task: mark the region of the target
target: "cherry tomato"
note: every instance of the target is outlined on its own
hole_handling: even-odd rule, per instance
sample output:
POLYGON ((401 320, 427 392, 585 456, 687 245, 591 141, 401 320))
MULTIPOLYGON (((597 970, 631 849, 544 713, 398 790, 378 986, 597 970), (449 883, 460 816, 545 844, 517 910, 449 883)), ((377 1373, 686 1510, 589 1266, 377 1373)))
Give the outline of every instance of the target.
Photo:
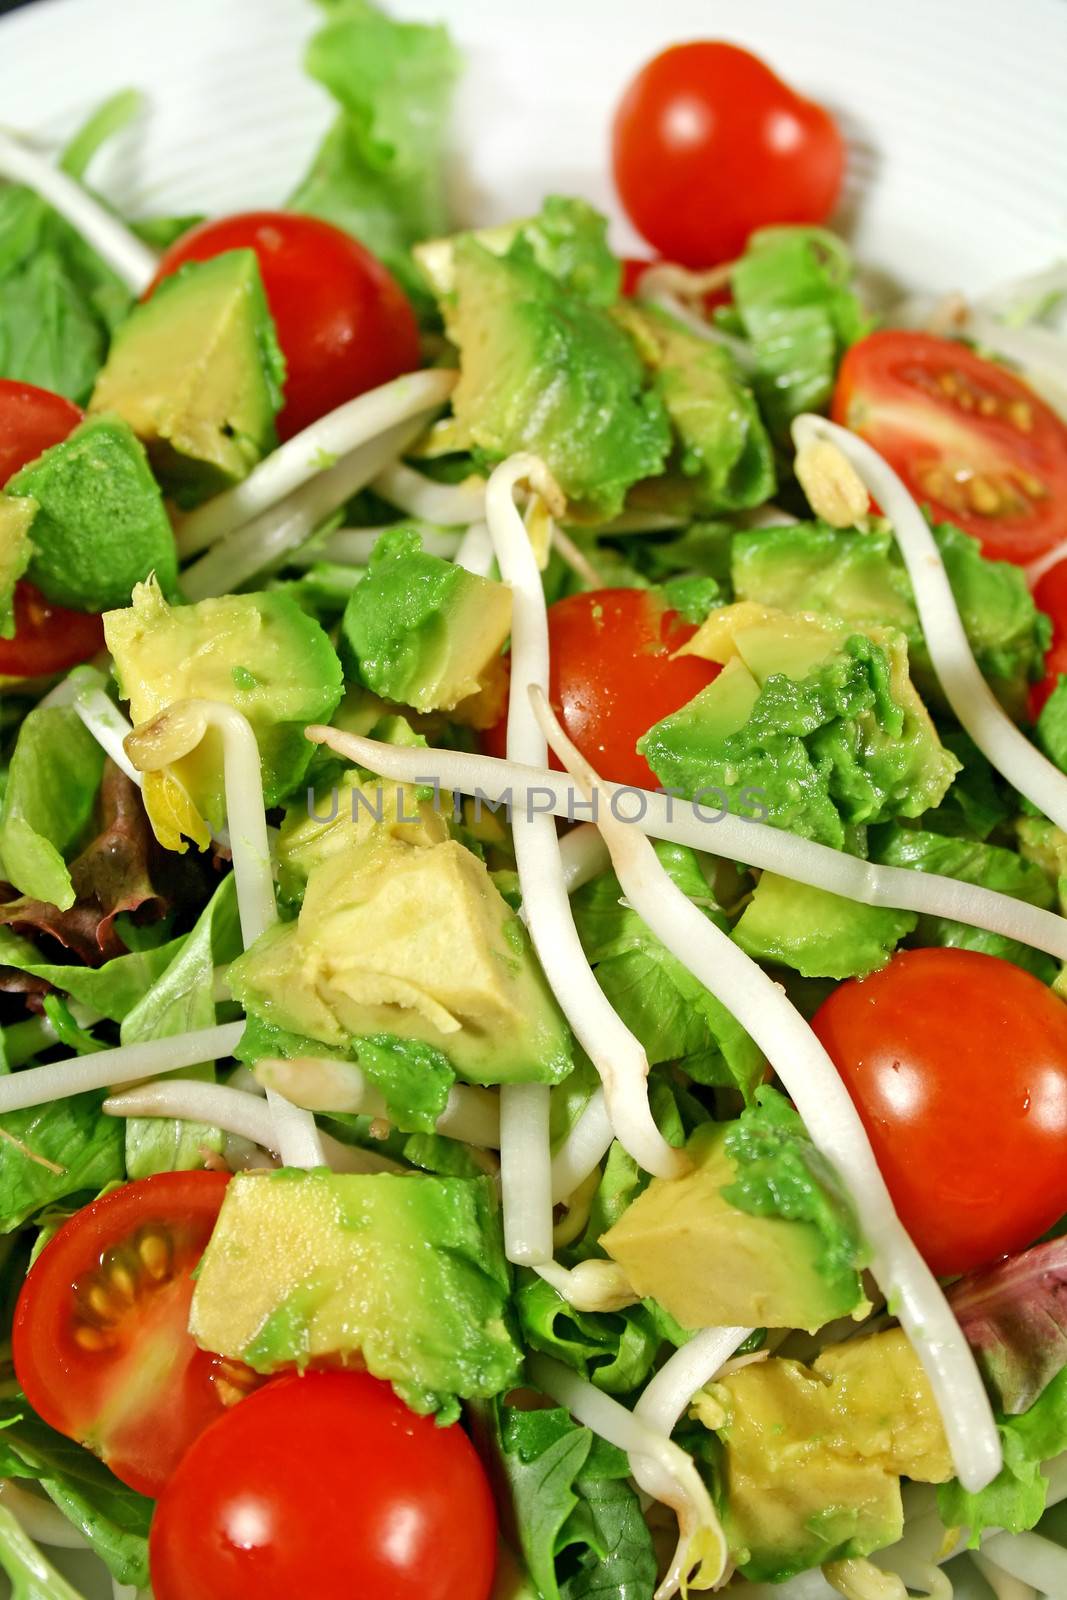
POLYGON ((15 586, 14 599, 15 635, 10 639, 0 638, 0 677, 28 677, 53 675, 89 659, 105 647, 102 616, 74 611, 54 604, 25 580, 15 586))
POLYGON ((288 438, 341 404, 419 365, 419 336, 414 314, 405 294, 385 266, 350 235, 318 219, 279 212, 254 212, 200 224, 181 237, 166 251, 149 293, 165 278, 189 261, 203 261, 233 249, 252 248, 258 257, 266 294, 286 363, 285 404, 277 422, 280 438, 288 438))
POLYGON ((117 1188, 75 1214, 55 1234, 31 1268, 18 1298, 12 1337, 16 1376, 31 1405, 50 1425, 96 1452, 122 1481, 148 1495, 158 1495, 196 1435, 260 1380, 246 1368, 199 1349, 187 1331, 195 1268, 211 1234, 228 1183, 228 1174, 195 1171, 158 1174, 117 1188))
POLYGON ((901 1220, 933 1270, 942 1275, 961 1273, 1023 1249, 1067 1212, 1067 1006, 1036 978, 1000 958, 964 950, 940 948, 903 951, 870 977, 841 984, 817 1011, 812 1026, 840 1071, 861 1116, 901 1220))
POLYGON ((157 1600, 287 1600, 310 1595, 317 1600, 487 1600, 493 1584, 497 1539, 495 1510, 487 1479, 471 1443, 459 1426, 437 1427, 431 1418, 413 1414, 386 1383, 360 1372, 314 1372, 277 1379, 209 1428, 193 1445, 158 1504, 150 1533, 151 1588, 157 1600))
POLYGON ((916 498, 938 518, 950 521, 980 539, 986 556, 1026 564, 1067 537, 1067 428, 1033 391, 1004 367, 984 360, 961 343, 921 333, 882 330, 860 341, 847 352, 839 373, 832 409, 832 417, 866 439, 886 457, 916 498))
POLYGON ((777 223, 818 223, 827 217, 837 201, 844 169, 844 145, 835 121, 825 109, 795 93, 756 56, 723 41, 699 41, 673 46, 650 61, 630 84, 616 112, 613 133, 614 176, 621 201, 636 229, 667 259, 692 267, 707 266, 739 256, 754 229, 777 223))
POLYGON ((1067 560, 1058 563, 1046 572, 1034 587, 1034 600, 1040 610, 1048 615, 1052 622, 1052 638, 1045 660, 1045 677, 1030 688, 1030 712, 1035 721, 1061 675, 1067 673, 1067 560))
MULTIPOLYGON (((646 761, 635 749, 636 741, 655 723, 685 704, 718 675, 719 666, 694 656, 672 659, 672 655, 697 631, 649 590, 606 589, 570 596, 549 607, 550 663, 550 701, 566 732, 602 777, 621 784, 656 789, 657 781, 646 761)), ((486 753, 502 757, 506 754, 506 716, 482 736, 486 753)), ((559 771, 560 764, 553 755, 551 765, 559 771)))
POLYGON ((0 378, 0 485, 4 484, 25 465, 34 460, 46 449, 64 440, 83 419, 82 410, 62 396, 34 386, 0 378))

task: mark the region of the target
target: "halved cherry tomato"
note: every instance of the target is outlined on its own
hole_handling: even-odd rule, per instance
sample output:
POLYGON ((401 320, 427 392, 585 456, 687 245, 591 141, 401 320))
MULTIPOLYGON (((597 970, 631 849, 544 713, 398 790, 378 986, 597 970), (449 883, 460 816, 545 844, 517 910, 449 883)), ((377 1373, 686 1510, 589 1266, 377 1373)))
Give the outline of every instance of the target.
POLYGON ((0 378, 0 485, 5 484, 13 475, 48 448, 64 440, 83 419, 83 414, 77 406, 62 396, 34 386, 0 378))
POLYGON ((187 1329, 195 1268, 210 1237, 228 1183, 228 1174, 195 1171, 158 1174, 117 1188, 73 1215, 50 1240, 29 1272, 18 1299, 12 1337, 16 1375, 31 1405, 50 1425, 99 1454, 122 1481, 147 1495, 158 1495, 194 1438, 260 1380, 250 1370, 198 1349, 187 1329))
POLYGON ((886 457, 919 502, 928 505, 935 518, 950 521, 981 540, 985 555, 1025 565, 1067 537, 1067 427, 1028 386, 1002 366, 984 360, 961 343, 925 334, 891 330, 874 333, 851 347, 840 368, 832 409, 834 419, 862 436, 886 457))
POLYGON ((698 41, 674 46, 652 59, 630 84, 616 112, 613 133, 614 174, 621 201, 635 227, 665 258, 692 267, 709 266, 739 255, 753 230, 774 223, 823 222, 836 204, 844 169, 844 144, 834 119, 824 108, 798 95, 755 55, 723 41, 698 41))
POLYGON ((105 647, 102 616, 74 611, 57 605, 48 600, 31 584, 23 580, 16 585, 14 596, 15 635, 10 639, 0 638, 0 676, 21 677, 45 676, 64 671, 92 657, 105 647))
POLYGON ((278 432, 284 440, 346 401, 419 365, 419 337, 414 313, 402 289, 384 265, 350 235, 316 218, 280 212, 252 212, 201 224, 182 236, 165 253, 149 293, 165 278, 190 261, 204 261, 230 250, 251 248, 258 257, 266 295, 286 362, 285 405, 278 419, 278 432))
POLYGON ((933 1270, 942 1275, 962 1273, 1028 1246, 1067 1211, 1067 1005, 1040 981, 1007 961, 972 951, 938 948, 903 951, 870 977, 841 984, 816 1012, 812 1026, 837 1066, 855 1102, 901 1220, 933 1270))
POLYGON ((1030 688, 1030 713, 1035 721, 1061 675, 1067 674, 1067 559, 1048 569, 1033 589, 1035 604, 1052 620, 1052 637, 1045 661, 1045 677, 1030 688))
MULTIPOLYGON (((685 704, 718 675, 719 666, 694 656, 671 657, 697 631, 651 591, 637 589, 604 589, 570 596, 553 604, 548 611, 550 644, 550 701, 566 732, 603 778, 626 785, 656 789, 657 779, 635 747, 637 741, 653 724, 685 704)), ((486 753, 502 757, 506 754, 506 716, 482 736, 486 753)), ((560 765, 553 755, 552 767, 560 765)))
POLYGON ((437 1427, 431 1418, 412 1413, 387 1384, 360 1372, 316 1372, 276 1379, 202 1434, 182 1462, 158 1504, 149 1539, 152 1588, 156 1600, 283 1600, 487 1600, 492 1588, 497 1548, 496 1513, 487 1479, 472 1445, 459 1426, 437 1427))

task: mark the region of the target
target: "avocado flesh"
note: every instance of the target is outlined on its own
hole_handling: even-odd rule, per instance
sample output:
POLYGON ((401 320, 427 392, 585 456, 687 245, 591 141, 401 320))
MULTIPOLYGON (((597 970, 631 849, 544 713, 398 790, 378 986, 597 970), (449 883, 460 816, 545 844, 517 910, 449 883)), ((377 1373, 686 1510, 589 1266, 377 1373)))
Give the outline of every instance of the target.
POLYGON ((674 1180, 655 1179, 600 1239, 601 1248, 624 1269, 637 1296, 654 1298, 684 1327, 730 1326, 803 1328, 813 1332, 829 1322, 853 1313, 863 1301, 857 1278, 854 1289, 829 1283, 819 1267, 820 1239, 817 1228, 806 1222, 754 1215, 736 1208, 722 1193, 737 1179, 737 1167, 725 1147, 726 1127, 706 1127, 695 1133, 688 1148, 695 1164, 689 1174, 674 1180))
POLYGON ((32 555, 29 531, 38 507, 35 501, 28 497, 19 499, 0 493, 0 638, 11 638, 14 634, 13 600, 15 585, 27 567, 32 555))
POLYGON ((363 1364, 373 1374, 427 1396, 489 1397, 511 1386, 518 1378, 521 1357, 506 1320, 509 1285, 495 1197, 489 1180, 445 1178, 421 1174, 350 1174, 284 1169, 270 1174, 238 1174, 232 1180, 200 1266, 190 1314, 190 1332, 201 1347, 268 1373, 318 1362, 363 1364))
POLYGON ((443 1051, 459 1075, 478 1083, 560 1081, 571 1070, 570 1036, 518 919, 500 895, 481 861, 455 840, 416 847, 383 827, 332 852, 311 870, 299 918, 264 935, 229 970, 233 994, 269 1023, 343 1049, 362 1036, 385 1034, 422 1040, 443 1051))
POLYGON ((764 872, 731 937, 752 958, 787 965, 806 977, 848 978, 865 976, 884 965, 900 939, 916 927, 917 915, 888 908, 867 906, 805 884, 764 872))
POLYGON ((794 1361, 775 1358, 731 1372, 697 1399, 695 1410, 723 1441, 723 1516, 731 1551, 745 1576, 752 1581, 778 1581, 826 1562, 867 1555, 896 1542, 903 1529, 900 1476, 931 1483, 947 1482, 954 1470, 928 1379, 901 1329, 831 1345, 809 1369, 794 1361))
POLYGON ((191 263, 166 281, 118 329, 89 405, 92 412, 110 411, 122 416, 145 445, 158 478, 180 504, 193 504, 242 480, 277 443, 274 417, 280 402, 281 361, 254 251, 237 249, 204 262, 191 263))

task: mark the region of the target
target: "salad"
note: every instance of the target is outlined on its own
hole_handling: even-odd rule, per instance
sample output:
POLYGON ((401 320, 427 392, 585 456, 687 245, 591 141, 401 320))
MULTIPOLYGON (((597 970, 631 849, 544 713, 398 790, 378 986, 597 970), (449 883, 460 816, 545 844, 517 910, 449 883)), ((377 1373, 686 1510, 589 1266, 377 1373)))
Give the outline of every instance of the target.
POLYGON ((136 93, 108 100, 53 163, 0 134, 0 1336, 0 1563, 18 1600, 78 1600, 63 1551, 89 1549, 119 1600, 654 1600, 707 1591, 786 1600, 1067 1596, 1067 415, 1060 267, 980 300, 868 304, 848 245, 828 228, 845 161, 834 120, 734 45, 680 44, 645 66, 618 107, 612 155, 621 201, 656 255, 620 262, 601 216, 580 199, 548 195, 539 214, 466 231, 448 214, 440 161, 459 58, 443 27, 394 21, 365 0, 329 0, 306 65, 337 103, 336 119, 284 209, 226 218, 120 219, 90 187, 100 145, 132 136, 136 93))

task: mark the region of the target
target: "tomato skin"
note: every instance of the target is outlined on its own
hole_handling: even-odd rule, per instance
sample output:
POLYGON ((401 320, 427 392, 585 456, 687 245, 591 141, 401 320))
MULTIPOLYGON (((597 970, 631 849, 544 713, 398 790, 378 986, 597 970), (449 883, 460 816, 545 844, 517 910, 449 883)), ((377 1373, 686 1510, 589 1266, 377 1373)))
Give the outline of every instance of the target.
POLYGON ((31 584, 23 580, 16 584, 14 599, 15 635, 10 639, 0 638, 0 676, 21 677, 47 676, 60 672, 91 658, 104 648, 103 618, 99 615, 79 612, 59 606, 48 600, 31 584))
POLYGON ((818 223, 830 215, 840 191, 845 161, 844 144, 834 119, 825 109, 793 92, 758 56, 724 41, 701 40, 674 46, 647 63, 626 90, 613 121, 614 180, 624 207, 637 230, 663 257, 690 267, 708 266, 739 256, 753 230, 774 223, 818 223))
MULTIPOLYGON (((571 595, 549 607, 550 702, 570 738, 603 778, 620 784, 655 789, 658 782, 635 743, 657 721, 684 705, 717 676, 720 666, 695 657, 670 658, 697 631, 647 589, 606 589, 571 595)), ((506 716, 483 735, 483 747, 488 755, 506 756, 506 716)), ((553 754, 551 767, 562 770, 553 754)))
POLYGON ((17 1302, 12 1335, 15 1374, 31 1405, 51 1426, 98 1453, 121 1480, 144 1494, 158 1495, 194 1438, 238 1396, 229 1390, 247 1376, 197 1347, 186 1329, 195 1268, 212 1231, 230 1175, 195 1171, 159 1174, 115 1188, 71 1217, 47 1244, 27 1276, 17 1302), (105 1309, 98 1313, 89 1296, 103 1291, 105 1309))
POLYGON ((1049 568, 1034 587, 1033 596, 1038 609, 1047 614, 1052 622, 1052 637, 1045 661, 1045 677, 1030 688, 1030 716, 1035 721, 1061 675, 1067 673, 1067 559, 1049 568))
POLYGON ((83 413, 75 404, 60 395, 34 386, 0 378, 0 485, 6 484, 12 476, 50 447, 64 440, 83 419, 83 413))
POLYGON ((496 1558, 496 1516, 487 1479, 470 1442, 459 1427, 436 1428, 432 1418, 412 1414, 387 1384, 362 1372, 314 1372, 277 1379, 209 1428, 194 1444, 158 1504, 150 1534, 151 1589, 158 1600, 289 1600, 301 1594, 320 1600, 487 1600, 492 1587, 496 1558))
POLYGON ((1000 958, 965 950, 938 948, 899 951, 879 973, 843 984, 822 1004, 811 1025, 837 1066, 861 1116, 900 1219, 933 1270, 940 1275, 962 1273, 1028 1246, 1067 1211, 1067 1006, 1036 978, 1000 958))
POLYGON ((207 260, 232 249, 252 248, 258 257, 267 299, 287 365, 284 406, 278 418, 278 434, 284 441, 342 403, 419 366, 419 335, 414 313, 403 291, 386 267, 350 235, 316 218, 265 210, 202 223, 178 239, 165 253, 148 294, 186 262, 207 260))
POLYGON ((851 346, 840 368, 832 406, 833 419, 860 435, 883 454, 921 505, 928 505, 935 520, 950 521, 980 540, 986 557, 1028 564, 1067 537, 1067 428, 1049 407, 1012 372, 980 357, 958 342, 920 333, 884 329, 851 346))

